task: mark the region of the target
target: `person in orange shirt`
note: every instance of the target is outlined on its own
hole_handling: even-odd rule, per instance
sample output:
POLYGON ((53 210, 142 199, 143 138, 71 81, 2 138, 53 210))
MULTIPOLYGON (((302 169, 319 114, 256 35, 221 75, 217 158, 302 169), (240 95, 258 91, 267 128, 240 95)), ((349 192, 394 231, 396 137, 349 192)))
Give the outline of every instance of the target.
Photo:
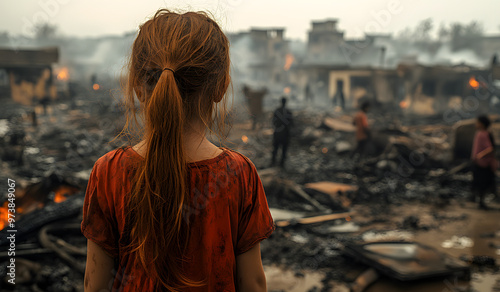
POLYGON ((224 97, 230 82, 230 66, 229 41, 217 23, 203 12, 174 13, 161 9, 149 20, 142 25, 133 45, 126 90, 126 106, 129 114, 125 131, 137 128, 137 117, 142 118, 140 142, 133 146, 122 147, 109 152, 97 160, 92 170, 86 191, 81 229, 87 240, 87 257, 84 285, 85 292, 104 291, 137 292, 142 291, 266 291, 266 281, 261 260, 260 242, 270 236, 274 229, 274 222, 269 210, 263 186, 253 163, 246 157, 232 150, 215 146, 206 137, 207 131, 221 130, 224 123, 223 119, 214 127, 214 118, 224 111, 224 97), (136 98, 140 103, 140 108, 136 109, 136 98))
POLYGON ((488 130, 491 124, 491 122, 487 116, 482 115, 477 118, 476 123, 476 131, 473 142, 473 146, 471 155, 471 159, 473 163, 473 183, 472 181, 473 200, 479 199, 479 208, 483 209, 487 209, 484 199, 485 195, 488 191, 493 191, 496 195, 495 172, 498 167, 498 163, 495 157, 495 142, 492 134, 488 130))
POLYGON ((366 113, 367 113, 370 107, 370 102, 366 101, 361 104, 360 109, 355 115, 354 118, 353 123, 356 129, 355 132, 356 137, 357 145, 351 154, 351 159, 358 153, 361 159, 365 154, 367 145, 371 136, 370 132, 366 113))

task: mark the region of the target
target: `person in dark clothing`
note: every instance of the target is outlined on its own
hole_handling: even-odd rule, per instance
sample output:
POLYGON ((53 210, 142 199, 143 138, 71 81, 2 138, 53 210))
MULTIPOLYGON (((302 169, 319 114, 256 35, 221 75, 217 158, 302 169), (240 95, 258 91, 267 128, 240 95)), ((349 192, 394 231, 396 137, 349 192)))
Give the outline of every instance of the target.
POLYGON ((337 80, 337 92, 336 92, 333 100, 334 104, 340 105, 339 106, 343 109, 341 110, 345 110, 345 100, 343 88, 344 86, 344 82, 341 80, 337 80))
POLYGON ((274 128, 273 145, 272 162, 271 166, 275 165, 278 149, 281 147, 282 152, 280 166, 283 167, 285 162, 287 149, 289 144, 290 136, 290 130, 293 123, 293 118, 292 114, 286 107, 287 100, 284 96, 281 100, 282 106, 274 111, 272 122, 274 128))
POLYGON ((495 185, 495 172, 497 168, 497 162, 495 158, 495 145, 493 136, 488 130, 491 123, 487 116, 478 116, 476 123, 476 128, 477 130, 474 139, 471 158, 473 163, 473 177, 472 190, 474 198, 474 202, 479 197, 479 207, 482 209, 488 209, 484 202, 484 197, 487 192, 493 190, 496 194, 495 185))
POLYGON ((42 105, 43 109, 44 115, 47 115, 48 111, 47 112, 48 105, 50 102, 50 98, 49 96, 45 96, 38 102, 42 105))
POLYGON ((311 103, 313 102, 314 96, 312 92, 311 88, 309 84, 307 84, 305 88, 305 98, 306 102, 311 103))
POLYGON ((31 115, 32 123, 33 127, 37 127, 38 125, 37 119, 37 115, 35 110, 34 109, 31 113, 31 115))

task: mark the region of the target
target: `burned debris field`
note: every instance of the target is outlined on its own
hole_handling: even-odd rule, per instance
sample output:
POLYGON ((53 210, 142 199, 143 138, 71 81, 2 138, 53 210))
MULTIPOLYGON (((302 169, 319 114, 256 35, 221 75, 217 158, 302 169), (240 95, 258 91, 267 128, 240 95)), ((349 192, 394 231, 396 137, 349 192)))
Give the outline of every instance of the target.
MULTIPOLYGON (((285 27, 255 28, 227 35, 230 45, 232 89, 226 96, 228 107, 223 138, 209 134, 210 142, 242 153, 253 162, 262 182, 276 230, 260 244, 268 291, 391 292, 500 291, 500 203, 498 166, 478 175, 476 155, 486 156, 496 163, 500 156, 500 66, 497 60, 500 46, 500 35, 485 34, 475 23, 450 25, 441 29, 442 39, 431 38, 425 28, 433 25, 429 19, 400 36, 368 32, 360 39, 347 37, 336 19, 311 21, 305 41, 287 39, 285 27), (478 151, 476 142, 480 130, 487 130, 488 154, 478 151), (478 182, 492 186, 476 197, 473 189, 478 182)), ((88 180, 95 162, 113 149, 135 145, 141 139, 130 133, 122 131, 126 122, 123 85, 127 82, 124 66, 136 32, 115 36, 76 38, 54 34, 49 23, 44 25, 33 38, 0 35, 0 250, 0 291, 79 292, 83 289, 88 240, 81 233, 82 211, 88 180), (13 42, 22 46, 11 48, 13 42)), ((133 276, 112 270, 113 277, 122 282, 132 281, 133 276)))
MULTIPOLYGON (((379 144, 363 165, 357 166, 349 154, 354 139, 348 115, 307 107, 295 111, 295 125, 288 160, 284 168, 269 167, 272 150, 271 125, 264 123, 253 130, 251 121, 244 112, 237 114, 224 145, 247 155, 257 166, 277 228, 271 237, 262 243, 262 254, 270 291, 348 291, 362 274, 372 270, 378 280, 365 291, 442 291, 452 285, 454 291, 489 291, 481 289, 498 287, 498 274, 500 205, 493 196, 487 198, 489 210, 479 210, 476 203, 468 201, 472 176, 461 160, 449 160, 453 147, 452 137, 462 129, 455 124, 436 124, 436 117, 407 117, 393 109, 394 116, 388 117, 389 108, 371 115, 379 144), (388 257, 403 266, 401 271, 383 268, 383 262, 362 257, 360 246, 376 242, 387 244, 388 257), (426 158, 419 164, 409 162, 413 152, 426 158), (441 270, 433 271, 434 265, 446 263, 441 270), (438 259, 428 258, 430 250, 438 259), (414 252, 417 247, 429 252, 414 252), (410 260, 404 255, 417 257, 410 260), (398 245, 405 244, 400 251, 398 245)), ((15 179, 17 186, 17 280, 15 291, 82 291, 86 240, 80 232, 81 210, 87 179, 95 160, 110 150, 129 141, 117 140, 110 143, 123 127, 123 113, 112 109, 112 100, 106 92, 81 91, 71 102, 62 100, 51 106, 46 115, 39 106, 36 128, 25 107, 6 101, 2 123, 2 180, 15 179)), ((2 278, 7 280, 8 235, 5 229, 2 233, 2 278)), ((8 282, 2 281, 2 291, 14 290, 8 282)), ((7 227, 7 216, 2 208, 3 230, 7 227)))

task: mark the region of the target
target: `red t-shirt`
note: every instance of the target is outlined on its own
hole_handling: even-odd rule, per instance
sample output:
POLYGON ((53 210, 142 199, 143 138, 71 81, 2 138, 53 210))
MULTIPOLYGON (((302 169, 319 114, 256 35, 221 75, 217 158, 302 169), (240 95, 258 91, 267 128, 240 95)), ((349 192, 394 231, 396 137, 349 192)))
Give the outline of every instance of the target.
POLYGON ((488 148, 493 147, 493 145, 490 139, 490 133, 485 130, 480 130, 476 132, 474 138, 471 158, 474 160, 477 165, 484 168, 491 167, 495 171, 497 167, 495 159, 494 151, 480 158, 477 158, 477 155, 482 152, 488 148))
MULTIPOLYGON (((185 211, 185 218, 189 218, 190 228, 190 238, 187 245, 186 257, 189 263, 185 272, 192 280, 205 281, 207 287, 187 289, 184 291, 235 291, 236 271, 236 256, 248 251, 259 242, 269 237, 275 227, 268 206, 263 187, 255 167, 249 159, 234 151, 224 148, 222 153, 214 158, 188 164, 188 177, 190 192, 190 206, 185 211)), ((153 291, 154 283, 143 270, 134 256, 126 255, 122 252, 129 243, 123 233, 125 225, 127 196, 130 190, 134 163, 143 158, 130 147, 113 150, 102 157, 95 163, 88 182, 83 210, 82 233, 102 248, 109 254, 117 259, 118 267, 116 271, 109 271, 115 275, 111 291, 153 291)))

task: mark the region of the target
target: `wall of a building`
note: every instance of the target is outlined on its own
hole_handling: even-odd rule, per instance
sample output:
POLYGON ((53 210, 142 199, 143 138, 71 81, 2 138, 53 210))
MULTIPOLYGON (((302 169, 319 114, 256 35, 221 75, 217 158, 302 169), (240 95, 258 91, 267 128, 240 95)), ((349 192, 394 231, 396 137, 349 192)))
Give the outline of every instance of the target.
POLYGON ((30 70, 24 73, 22 69, 17 69, 9 73, 11 97, 13 101, 25 105, 35 105, 45 98, 56 99, 56 88, 52 81, 52 71, 48 67, 34 72, 30 70))
POLYGON ((364 77, 371 78, 371 72, 367 70, 335 70, 330 72, 329 89, 328 93, 330 98, 333 98, 337 90, 337 80, 343 80, 345 102, 347 106, 351 106, 355 104, 357 99, 361 97, 362 91, 356 88, 352 88, 351 81, 351 77, 364 77))

